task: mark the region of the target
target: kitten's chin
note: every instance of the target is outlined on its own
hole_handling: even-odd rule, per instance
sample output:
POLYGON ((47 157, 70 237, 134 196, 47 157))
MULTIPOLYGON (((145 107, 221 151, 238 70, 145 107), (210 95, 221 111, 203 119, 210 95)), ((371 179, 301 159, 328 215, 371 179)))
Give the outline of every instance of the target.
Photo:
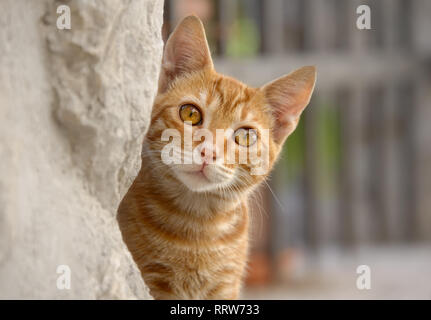
POLYGON ((190 190, 194 192, 202 192, 211 191, 223 186, 223 185, 227 184, 219 181, 215 182, 211 180, 210 174, 199 171, 188 171, 176 170, 175 173, 178 179, 190 190))

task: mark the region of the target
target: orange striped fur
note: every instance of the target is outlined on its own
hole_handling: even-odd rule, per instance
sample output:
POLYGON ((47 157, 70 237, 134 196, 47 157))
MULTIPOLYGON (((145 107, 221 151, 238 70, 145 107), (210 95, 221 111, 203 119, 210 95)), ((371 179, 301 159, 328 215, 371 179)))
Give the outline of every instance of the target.
MULTIPOLYGON (((247 208, 247 200, 250 194, 267 175, 251 175, 252 163, 228 164, 222 159, 204 167, 204 178, 197 170, 202 166, 194 164, 166 164, 161 161, 161 150, 168 142, 160 140, 164 129, 177 129, 184 137, 184 130, 208 129, 216 135, 216 129, 247 127, 257 130, 270 129, 268 146, 270 167, 275 162, 285 139, 296 127, 301 113, 308 103, 314 87, 315 77, 315 67, 304 67, 261 88, 252 88, 234 79, 215 73, 202 24, 198 18, 191 16, 182 21, 166 43, 159 82, 159 91, 154 103, 150 127, 143 145, 141 170, 119 206, 118 220, 123 237, 154 299, 238 299, 247 259, 249 220, 247 208), (195 126, 185 125, 179 115, 179 107, 188 103, 198 106, 202 116, 202 123, 195 126)), ((221 147, 226 151, 228 139, 233 137, 226 136, 221 147)), ((217 146, 213 146, 212 156, 217 159, 217 146)), ((258 149, 262 150, 263 142, 258 139, 258 149)), ((193 142, 193 148, 202 142, 193 142)))

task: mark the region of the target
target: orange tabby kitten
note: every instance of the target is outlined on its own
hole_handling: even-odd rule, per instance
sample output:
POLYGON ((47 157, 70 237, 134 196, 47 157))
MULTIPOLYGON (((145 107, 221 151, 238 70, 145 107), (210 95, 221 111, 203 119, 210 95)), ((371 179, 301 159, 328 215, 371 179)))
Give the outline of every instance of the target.
MULTIPOLYGON (((266 177, 268 172, 253 175, 252 170, 257 164, 247 158, 245 163, 233 163, 226 161, 226 153, 233 150, 236 158, 241 150, 246 150, 255 144, 260 152, 268 152, 269 168, 274 164, 286 138, 296 128, 301 113, 309 102, 315 83, 315 67, 305 67, 278 79, 260 88, 252 88, 234 79, 218 74, 214 69, 202 24, 197 17, 189 16, 179 24, 165 45, 158 94, 154 103, 149 130, 143 145, 141 170, 119 206, 118 219, 123 238, 140 270, 145 281, 154 299, 238 299, 247 259, 249 219, 247 209, 247 199, 252 190, 266 177), (162 159, 163 148, 172 142, 162 137, 166 129, 176 129, 181 135, 180 147, 185 149, 185 136, 203 128, 215 134, 217 129, 227 130, 220 142, 194 140, 191 146, 200 148, 197 154, 201 161, 165 163, 162 159), (265 128, 269 134, 268 139, 263 139, 265 128)), ((185 150, 173 156, 185 161, 187 155, 185 150)))

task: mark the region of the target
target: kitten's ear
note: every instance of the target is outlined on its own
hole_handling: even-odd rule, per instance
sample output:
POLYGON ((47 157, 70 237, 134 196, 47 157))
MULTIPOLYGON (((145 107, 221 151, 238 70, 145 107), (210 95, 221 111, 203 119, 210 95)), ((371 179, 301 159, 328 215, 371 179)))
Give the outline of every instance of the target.
POLYGON ((264 93, 268 103, 275 118, 275 122, 273 130, 274 138, 276 142, 281 144, 295 129, 297 125, 302 112, 309 103, 314 87, 316 79, 316 68, 313 66, 305 66, 287 75, 273 81, 263 87, 264 93))
POLYGON ((181 21, 170 36, 165 45, 162 62, 161 74, 159 80, 159 92, 164 92, 167 88, 170 82, 180 75, 191 72, 201 70, 205 68, 213 68, 213 65, 203 25, 199 18, 195 16, 188 16, 181 21))

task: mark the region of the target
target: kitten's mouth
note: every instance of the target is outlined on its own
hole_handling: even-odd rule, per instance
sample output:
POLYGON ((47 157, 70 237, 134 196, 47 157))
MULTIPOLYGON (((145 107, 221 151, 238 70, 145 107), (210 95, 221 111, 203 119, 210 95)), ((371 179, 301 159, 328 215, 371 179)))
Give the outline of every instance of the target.
POLYGON ((200 165, 196 164, 192 165, 188 165, 182 168, 177 167, 174 171, 178 179, 186 186, 191 190, 199 192, 211 190, 216 188, 229 182, 231 180, 225 175, 223 176, 219 169, 210 164, 205 163, 200 165))
POLYGON ((195 166, 192 168, 176 170, 177 176, 183 184, 187 186, 190 190, 199 192, 209 190, 214 188, 220 183, 214 177, 214 173, 210 170, 214 170, 206 164, 205 165, 195 166))

